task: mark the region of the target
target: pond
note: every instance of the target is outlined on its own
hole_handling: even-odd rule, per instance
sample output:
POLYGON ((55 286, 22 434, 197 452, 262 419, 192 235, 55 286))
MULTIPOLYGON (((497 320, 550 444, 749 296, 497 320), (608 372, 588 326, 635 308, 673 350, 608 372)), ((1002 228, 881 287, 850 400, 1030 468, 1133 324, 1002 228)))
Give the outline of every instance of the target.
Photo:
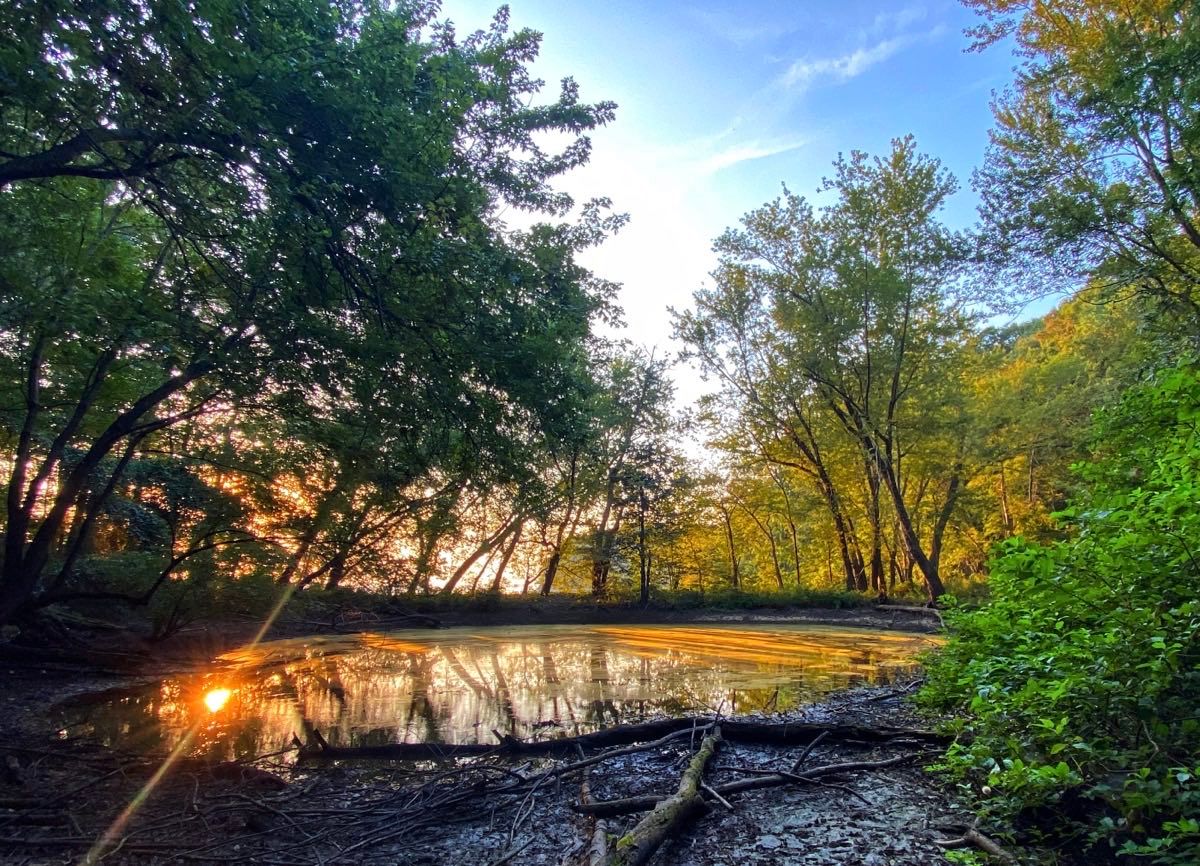
POLYGON ((499 732, 525 738, 575 734, 655 715, 713 711, 728 714, 787 711, 847 685, 887 683, 916 670, 915 656, 938 643, 935 637, 898 632, 810 626, 740 625, 573 625, 470 628, 322 636, 269 642, 227 653, 207 672, 172 677, 144 689, 98 695, 59 708, 63 736, 89 735, 113 746, 141 751, 173 747, 186 738, 185 750, 226 760, 283 749, 313 726, 333 745, 361 745, 397 742, 492 743, 499 732))

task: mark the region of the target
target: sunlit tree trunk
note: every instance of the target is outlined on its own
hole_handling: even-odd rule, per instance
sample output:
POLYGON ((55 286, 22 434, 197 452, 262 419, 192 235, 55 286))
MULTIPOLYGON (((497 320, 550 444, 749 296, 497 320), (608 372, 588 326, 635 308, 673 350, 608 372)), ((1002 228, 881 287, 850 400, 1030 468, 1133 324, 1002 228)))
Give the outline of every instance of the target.
POLYGON ((737 554, 730 510, 721 504, 719 508, 723 518, 731 571, 730 576, 731 587, 735 590, 740 590, 740 575, 739 560, 737 554))
POLYGON ((497 567, 490 592, 499 593, 502 588, 504 575, 512 557, 520 541, 525 522, 521 521, 517 523, 511 534, 510 540, 497 567))

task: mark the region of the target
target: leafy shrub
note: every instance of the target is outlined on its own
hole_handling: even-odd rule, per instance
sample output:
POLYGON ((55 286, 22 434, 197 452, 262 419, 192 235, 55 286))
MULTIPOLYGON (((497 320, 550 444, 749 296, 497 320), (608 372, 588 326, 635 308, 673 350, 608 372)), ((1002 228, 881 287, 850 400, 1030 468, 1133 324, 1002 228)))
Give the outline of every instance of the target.
POLYGON ((1087 835, 1096 855, 1163 864, 1200 864, 1200 768, 1196 767, 1200 732, 1200 466, 1200 378, 1192 368, 1178 368, 1126 394, 1121 404, 1096 420, 1096 461, 1076 468, 1087 490, 1060 518, 1073 529, 1072 539, 1044 546, 1016 539, 1004 543, 992 563, 991 602, 977 610, 947 612, 953 638, 933 662, 921 700, 928 706, 965 712, 964 739, 949 750, 942 765, 979 796, 983 812, 1013 820, 1020 814, 1052 815, 1056 834, 1087 835))

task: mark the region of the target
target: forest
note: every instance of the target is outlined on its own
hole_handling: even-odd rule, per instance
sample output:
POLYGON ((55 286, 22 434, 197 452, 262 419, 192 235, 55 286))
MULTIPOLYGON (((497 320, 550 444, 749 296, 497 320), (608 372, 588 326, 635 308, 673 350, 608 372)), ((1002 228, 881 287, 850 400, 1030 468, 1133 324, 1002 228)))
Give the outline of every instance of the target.
POLYGON ((549 96, 531 71, 541 34, 510 28, 506 9, 482 32, 458 34, 431 2, 208 0, 203 4, 8 0, 0 9, 0 455, 5 496, 0 601, 3 641, 56 634, 76 614, 119 617, 156 639, 227 611, 266 613, 291 599, 383 598, 419 609, 433 597, 493 604, 507 596, 574 596, 601 603, 926 604, 942 609, 952 639, 931 662, 921 704, 958 719, 942 769, 991 819, 1007 824, 1049 806, 1048 835, 1129 862, 1184 864, 1200 859, 1200 498, 1200 14, 1185 0, 964 0, 978 15, 976 50, 1016 45, 1017 82, 995 101, 990 149, 972 179, 956 178, 901 129, 888 153, 847 152, 813 200, 785 189, 714 239, 719 266, 673 319, 682 358, 621 339, 617 286, 578 262, 622 228, 626 218, 609 200, 573 201, 555 182, 589 160, 589 132, 619 120, 614 103, 586 101, 570 78, 549 96), (968 179, 981 199, 977 227, 952 230, 942 206, 968 179), (711 387, 697 406, 676 405, 672 369, 689 363, 711 387), (1039 297, 1062 299, 1037 319, 997 317, 1039 297))

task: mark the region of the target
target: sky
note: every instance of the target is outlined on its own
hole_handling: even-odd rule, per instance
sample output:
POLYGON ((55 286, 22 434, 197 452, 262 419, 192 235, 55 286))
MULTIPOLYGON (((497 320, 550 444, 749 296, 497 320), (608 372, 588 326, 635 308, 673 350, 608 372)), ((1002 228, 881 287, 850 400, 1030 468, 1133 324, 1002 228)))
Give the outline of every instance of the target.
MULTIPOLYGON (((582 100, 618 102, 616 121, 594 133, 591 163, 565 177, 556 185, 580 201, 603 196, 631 220, 617 236, 585 255, 583 262, 599 275, 623 284, 619 299, 628 325, 619 335, 664 354, 675 354, 669 308, 684 309, 716 265, 712 241, 744 214, 779 195, 782 185, 820 204, 818 188, 839 154, 857 150, 884 155, 892 139, 912 133, 920 150, 936 157, 959 179, 960 188, 942 215, 953 228, 967 228, 975 222, 977 199, 970 187, 971 172, 982 163, 991 117, 991 98, 1010 84, 1015 60, 1006 44, 973 53, 964 30, 976 23, 974 14, 954 0, 755 0, 733 3, 710 0, 510 0, 511 24, 543 32, 542 54, 533 69, 555 96, 560 78, 570 75, 579 83, 582 100)), ((485 0, 444 0, 440 18, 453 20, 461 34, 486 26, 498 4, 485 0)), ((677 402, 687 405, 707 389, 693 370, 676 368, 677 402)))

